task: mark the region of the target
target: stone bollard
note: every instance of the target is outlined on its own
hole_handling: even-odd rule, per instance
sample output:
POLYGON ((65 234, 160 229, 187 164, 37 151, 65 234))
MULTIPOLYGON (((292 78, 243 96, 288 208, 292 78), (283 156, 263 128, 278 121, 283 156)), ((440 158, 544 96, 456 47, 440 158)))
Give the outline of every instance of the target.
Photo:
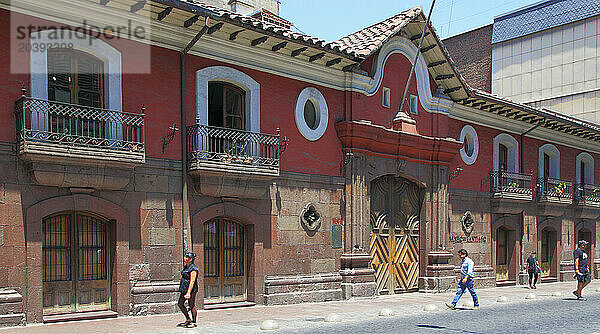
POLYGON ((428 304, 424 306, 423 311, 431 312, 438 311, 439 309, 437 305, 433 304, 428 304))
POLYGON ((379 316, 384 317, 390 317, 395 316, 395 312, 393 310, 386 308, 384 308, 379 311, 379 316))
POLYGON ((279 329, 279 324, 274 320, 266 320, 262 322, 260 328, 262 330, 275 330, 279 329))
POLYGON ((594 291, 599 292, 600 292, 600 287, 597 287, 599 288, 595 288, 597 289, 594 291))
POLYGON ((537 299, 537 297, 534 293, 530 293, 526 295, 525 298, 526 299, 537 299))
POLYGON ((505 303, 509 301, 507 297, 505 296, 499 296, 496 301, 499 303, 505 303))
POLYGON ((561 297, 563 296, 562 292, 558 291, 556 291, 552 293, 552 296, 555 297, 561 297))
POLYGON ((337 314, 333 313, 332 313, 328 315, 327 315, 324 320, 326 322, 341 322, 342 320, 341 316, 337 314))

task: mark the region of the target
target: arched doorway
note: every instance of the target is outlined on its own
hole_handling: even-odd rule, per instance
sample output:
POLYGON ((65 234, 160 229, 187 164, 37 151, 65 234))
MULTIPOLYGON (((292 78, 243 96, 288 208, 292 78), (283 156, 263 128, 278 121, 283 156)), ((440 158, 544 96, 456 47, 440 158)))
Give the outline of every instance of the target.
POLYGON ((204 303, 209 304, 245 301, 247 296, 246 269, 246 261, 245 257, 246 249, 245 226, 233 220, 225 218, 215 218, 203 224, 204 276, 204 303))
POLYGON ((370 208, 371 226, 372 230, 370 244, 371 266, 375 271, 376 282, 379 294, 392 294, 418 290, 419 264, 419 218, 421 203, 420 190, 417 185, 401 177, 389 176, 383 176, 371 182, 370 208))
POLYGON ((541 250, 539 255, 539 259, 541 268, 541 278, 552 277, 556 277, 557 241, 557 235, 556 231, 550 228, 545 228, 541 231, 540 240, 541 246, 541 250))
POLYGON ((43 294, 43 315, 76 312, 106 310, 110 308, 110 272, 109 268, 110 258, 108 225, 106 220, 94 214, 82 212, 63 212, 46 217, 42 221, 42 262, 43 294))
POLYGON ((497 230, 497 234, 496 271, 496 281, 507 281, 509 278, 509 268, 508 264, 509 260, 508 250, 509 250, 508 244, 509 236, 509 231, 502 227, 497 230))

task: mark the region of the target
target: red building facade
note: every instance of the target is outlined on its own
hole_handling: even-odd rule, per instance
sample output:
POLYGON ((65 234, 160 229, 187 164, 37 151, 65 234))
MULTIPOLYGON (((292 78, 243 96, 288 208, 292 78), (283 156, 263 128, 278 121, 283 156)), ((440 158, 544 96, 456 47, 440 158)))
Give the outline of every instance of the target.
POLYGON ((596 126, 519 104, 470 88, 461 78, 432 27, 428 27, 420 52, 416 52, 425 21, 421 8, 412 9, 334 42, 327 42, 261 21, 208 6, 169 0, 118 2, 80 1, 76 3, 18 4, 0 9, 3 80, 0 84, 2 169, 0 286, 7 299, 7 323, 53 321, 89 310, 92 316, 133 315, 174 312, 183 251, 195 251, 200 270, 198 303, 206 309, 222 303, 276 304, 331 300, 420 290, 435 292, 454 288, 455 250, 467 247, 476 263, 478 285, 522 284, 524 254, 533 248, 544 254, 542 261, 545 281, 569 279, 570 252, 580 237, 595 244, 598 209, 596 161, 600 132, 596 126), (80 26, 87 39, 60 37, 55 32, 76 31, 80 26), (401 102, 415 56, 414 72, 405 101, 401 102), (132 27, 121 37, 119 26, 132 27), (58 45, 39 50, 40 43, 58 45), (79 21, 63 13, 76 13, 79 21))

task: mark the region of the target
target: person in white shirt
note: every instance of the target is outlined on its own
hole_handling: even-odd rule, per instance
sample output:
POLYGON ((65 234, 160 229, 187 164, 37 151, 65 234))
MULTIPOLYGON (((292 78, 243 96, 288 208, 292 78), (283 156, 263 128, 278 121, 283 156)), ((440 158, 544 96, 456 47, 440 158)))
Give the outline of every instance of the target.
POLYGON ((453 310, 456 309, 456 305, 461 297, 464 293, 466 288, 468 289, 472 297, 474 305, 473 309, 479 309, 479 303, 477 295, 474 289, 474 263, 468 256, 468 251, 464 249, 460 249, 458 253, 462 260, 461 265, 461 278, 459 282, 456 294, 452 303, 446 303, 447 307, 453 310))

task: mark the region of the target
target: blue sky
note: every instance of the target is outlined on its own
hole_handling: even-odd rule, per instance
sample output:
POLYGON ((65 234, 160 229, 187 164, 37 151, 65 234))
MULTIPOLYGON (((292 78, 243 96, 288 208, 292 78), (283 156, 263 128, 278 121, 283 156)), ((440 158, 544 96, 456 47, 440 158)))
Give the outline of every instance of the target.
MULTIPOLYGON (((297 29, 309 35, 321 38, 329 41, 335 40, 375 23, 383 20, 409 8, 421 5, 427 14, 432 1, 415 0, 411 1, 371 0, 281 0, 280 11, 280 16, 294 23, 297 29)), ((436 0, 432 17, 433 24, 439 35, 443 38, 493 22, 493 17, 538 2, 534 0, 506 0, 502 1, 482 0, 436 0)))

